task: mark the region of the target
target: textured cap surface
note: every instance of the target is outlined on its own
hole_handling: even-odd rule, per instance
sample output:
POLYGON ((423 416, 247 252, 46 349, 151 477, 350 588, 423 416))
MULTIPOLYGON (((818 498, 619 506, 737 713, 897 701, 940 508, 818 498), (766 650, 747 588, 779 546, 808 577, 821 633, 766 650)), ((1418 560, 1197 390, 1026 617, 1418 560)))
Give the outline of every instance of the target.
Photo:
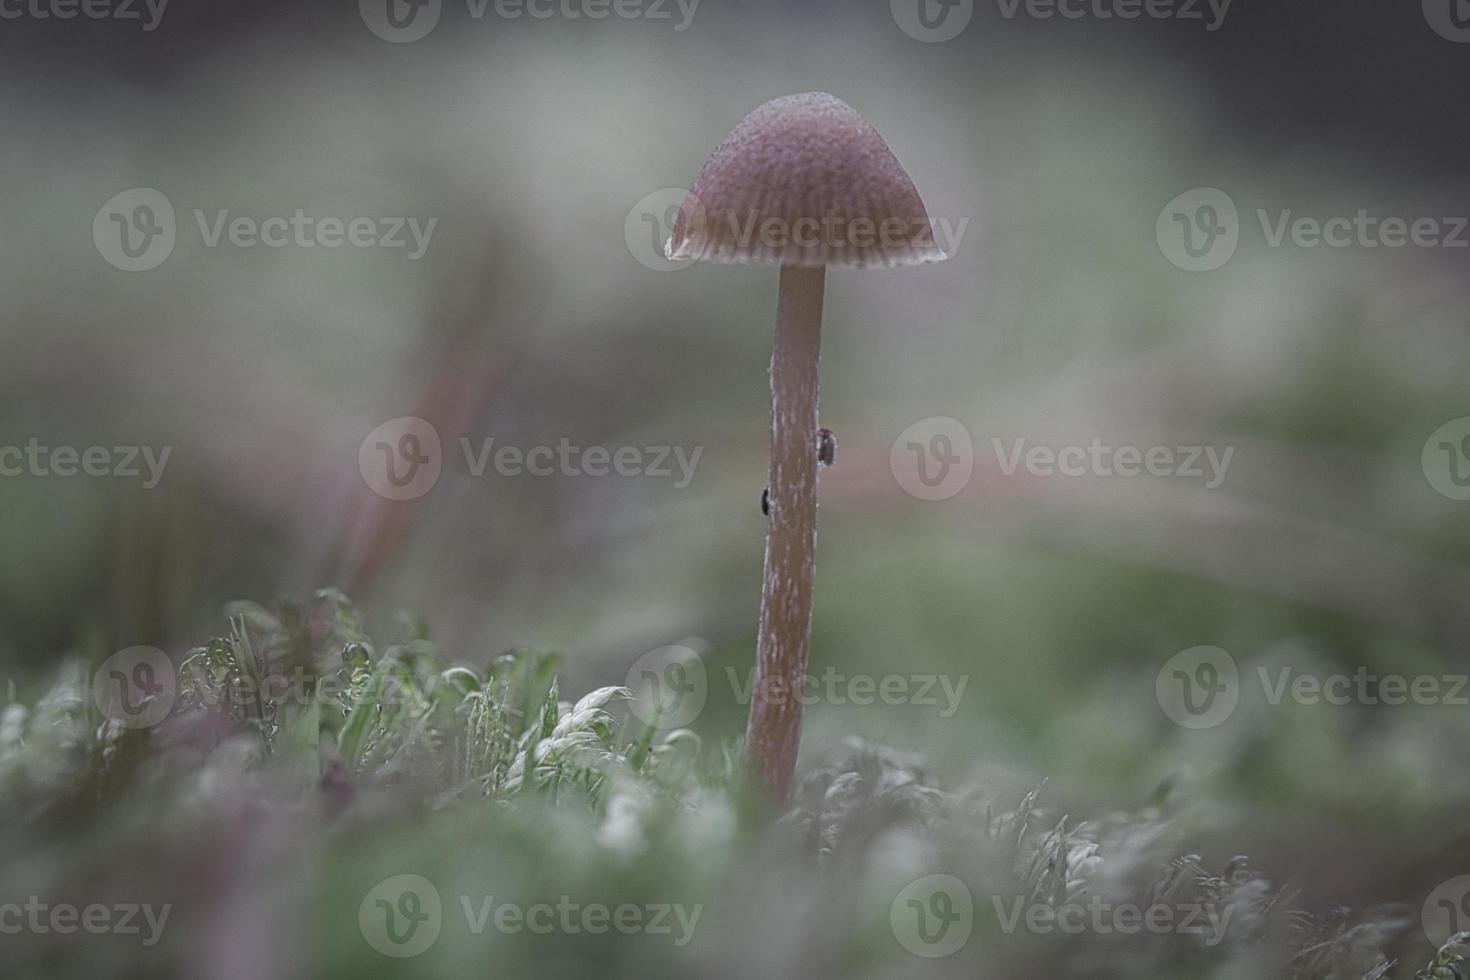
POLYGON ((666 251, 668 258, 740 263, 853 266, 912 265, 946 258, 935 242, 929 218, 913 182, 880 135, 850 105, 827 93, 808 93, 777 98, 752 111, 711 154, 680 209, 666 251))

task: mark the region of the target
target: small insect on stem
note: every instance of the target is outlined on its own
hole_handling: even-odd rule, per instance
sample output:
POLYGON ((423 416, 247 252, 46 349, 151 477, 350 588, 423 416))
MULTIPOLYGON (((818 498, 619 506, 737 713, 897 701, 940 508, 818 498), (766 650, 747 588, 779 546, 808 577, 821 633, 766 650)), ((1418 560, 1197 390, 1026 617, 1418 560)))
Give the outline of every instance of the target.
MULTIPOLYGON (((834 434, 830 428, 821 427, 817 434, 817 458, 820 465, 831 467, 835 462, 837 443, 834 434)), ((762 514, 770 516, 770 493, 768 485, 763 491, 761 501, 762 514)))
POLYGON ((837 444, 834 434, 830 428, 821 427, 817 435, 817 457, 820 464, 830 467, 835 463, 837 444))

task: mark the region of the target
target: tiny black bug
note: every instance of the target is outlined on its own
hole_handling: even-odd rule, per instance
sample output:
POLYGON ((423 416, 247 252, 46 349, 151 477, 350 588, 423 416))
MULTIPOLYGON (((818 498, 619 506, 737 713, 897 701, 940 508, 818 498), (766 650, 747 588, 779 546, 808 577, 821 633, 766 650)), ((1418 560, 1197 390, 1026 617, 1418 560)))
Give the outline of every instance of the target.
POLYGON ((835 463, 837 444, 835 437, 831 429, 823 427, 818 430, 817 443, 817 456, 820 464, 830 467, 835 463))
POLYGON ((761 501, 761 508, 764 515, 769 516, 770 512, 769 486, 763 490, 761 501))

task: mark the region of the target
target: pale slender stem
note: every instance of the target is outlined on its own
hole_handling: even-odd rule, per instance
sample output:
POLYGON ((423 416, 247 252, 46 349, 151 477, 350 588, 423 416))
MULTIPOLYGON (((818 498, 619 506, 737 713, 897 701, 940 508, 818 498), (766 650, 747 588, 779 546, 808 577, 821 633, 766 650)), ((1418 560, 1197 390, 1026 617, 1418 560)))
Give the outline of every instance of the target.
POLYGON ((749 761, 775 801, 784 802, 789 794, 798 751, 811 616, 817 505, 818 376, 825 268, 781 267, 777 319, 771 368, 772 434, 769 491, 770 508, 758 643, 757 668, 746 737, 749 761))

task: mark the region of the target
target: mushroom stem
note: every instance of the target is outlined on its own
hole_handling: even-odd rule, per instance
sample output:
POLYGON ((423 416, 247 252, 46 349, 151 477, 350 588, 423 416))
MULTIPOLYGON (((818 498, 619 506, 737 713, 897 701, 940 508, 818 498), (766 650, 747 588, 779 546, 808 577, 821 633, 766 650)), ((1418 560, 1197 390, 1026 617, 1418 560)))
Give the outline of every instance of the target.
POLYGON ((783 804, 788 796, 797 758, 811 617, 816 529, 818 456, 817 449, 820 338, 825 268, 783 265, 780 274, 777 320, 771 368, 772 436, 769 482, 770 514, 765 554, 756 679, 745 738, 750 762, 775 801, 783 804))

